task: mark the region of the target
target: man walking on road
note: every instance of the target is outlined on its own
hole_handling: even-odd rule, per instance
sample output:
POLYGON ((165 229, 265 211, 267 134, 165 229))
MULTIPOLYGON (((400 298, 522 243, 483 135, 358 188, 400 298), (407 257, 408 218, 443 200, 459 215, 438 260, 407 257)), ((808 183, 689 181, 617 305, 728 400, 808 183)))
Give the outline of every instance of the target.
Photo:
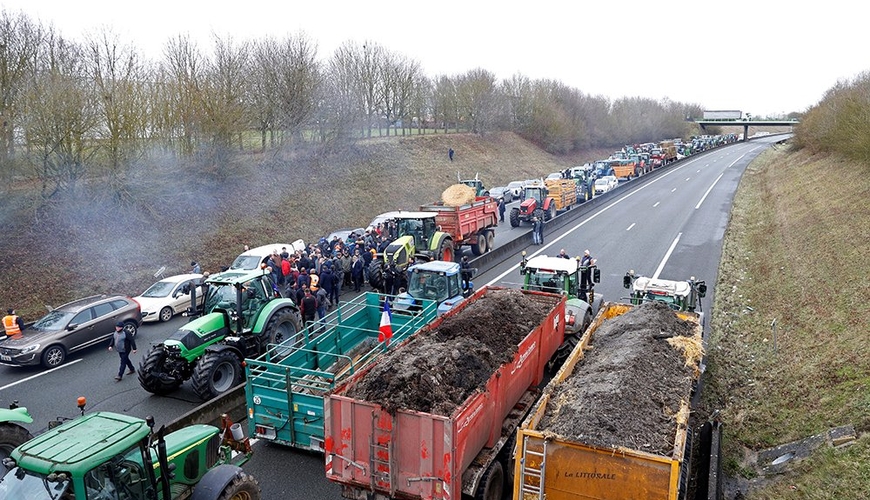
POLYGON ((498 209, 499 213, 500 221, 502 224, 504 221, 504 216, 506 208, 504 197, 501 197, 499 201, 498 209))
POLYGON ((128 375, 135 374, 135 369, 129 358, 130 353, 136 354, 137 348, 134 337, 124 329, 125 324, 121 322, 116 323, 115 331, 110 339, 110 343, 108 349, 110 351, 115 350, 118 354, 120 358, 120 365, 118 374, 114 379, 119 382, 124 374, 125 367, 129 367, 128 375))

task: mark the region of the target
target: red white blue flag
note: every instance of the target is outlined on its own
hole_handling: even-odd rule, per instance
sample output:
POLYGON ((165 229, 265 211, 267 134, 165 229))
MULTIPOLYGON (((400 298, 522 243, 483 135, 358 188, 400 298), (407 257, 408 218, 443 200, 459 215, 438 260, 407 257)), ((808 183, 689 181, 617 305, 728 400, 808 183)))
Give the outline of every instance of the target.
POLYGON ((384 342, 388 345, 393 334, 391 324, 391 312, 389 302, 385 300, 379 328, 380 332, 378 338, 378 342, 384 342))

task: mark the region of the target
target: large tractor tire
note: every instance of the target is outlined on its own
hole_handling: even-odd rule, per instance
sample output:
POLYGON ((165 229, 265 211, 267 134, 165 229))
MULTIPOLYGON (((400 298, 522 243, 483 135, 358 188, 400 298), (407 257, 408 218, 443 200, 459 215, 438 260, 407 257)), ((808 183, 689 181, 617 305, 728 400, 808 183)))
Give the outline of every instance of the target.
POLYGON ((6 475, 8 471, 5 465, 2 464, 3 459, 10 457, 13 450, 20 445, 33 438, 29 431, 23 427, 13 423, 5 422, 0 424, 0 478, 6 475))
POLYGON ((283 357, 290 353, 292 349, 299 341, 301 337, 302 323, 300 315, 289 306, 276 312, 266 325, 264 332, 271 344, 283 344, 286 348, 276 349, 275 354, 280 357, 283 357))
POLYGON ((370 264, 368 269, 369 271, 369 285, 378 291, 383 293, 385 289, 384 268, 384 262, 379 259, 375 259, 370 264))
POLYGON ((171 375, 166 372, 164 365, 167 355, 164 346, 161 344, 152 346, 146 355, 140 362, 139 368, 137 374, 140 385, 148 392, 158 395, 165 395, 175 391, 180 387, 184 380, 171 375))
POLYGON ((437 253, 438 260, 450 262, 455 262, 455 256, 453 244, 452 240, 444 238, 441 243, 439 249, 437 253))
POLYGON ((512 207, 509 217, 509 219, 511 227, 519 227, 520 223, 519 213, 519 209, 515 207, 513 209, 512 207))
POLYGON ((551 204, 547 212, 545 217, 545 221, 553 220, 556 216, 556 209, 555 204, 551 204))
POLYGON ((198 360, 191 379, 194 392, 204 401, 210 400, 240 384, 243 378, 243 372, 240 359, 232 350, 225 349, 218 351, 208 351, 198 360))
POLYGON ((208 471, 196 486, 189 500, 261 500, 261 490, 260 486, 254 477, 244 472, 241 468, 228 464, 222 464, 208 471))

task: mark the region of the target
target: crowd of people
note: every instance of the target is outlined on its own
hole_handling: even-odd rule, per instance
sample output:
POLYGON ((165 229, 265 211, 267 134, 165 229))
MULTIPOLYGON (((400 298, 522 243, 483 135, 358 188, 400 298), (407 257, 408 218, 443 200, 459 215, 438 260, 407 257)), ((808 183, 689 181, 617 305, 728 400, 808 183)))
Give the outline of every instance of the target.
POLYGON ((370 227, 361 234, 352 232, 345 241, 335 235, 331 241, 322 238, 316 243, 310 243, 305 250, 297 250, 291 254, 284 248, 268 257, 265 263, 272 271, 272 278, 284 296, 291 298, 299 307, 306 326, 310 323, 322 318, 333 308, 337 306, 343 289, 350 289, 359 293, 368 282, 370 265, 378 253, 384 251, 395 235, 395 228, 380 223, 374 227, 370 227))

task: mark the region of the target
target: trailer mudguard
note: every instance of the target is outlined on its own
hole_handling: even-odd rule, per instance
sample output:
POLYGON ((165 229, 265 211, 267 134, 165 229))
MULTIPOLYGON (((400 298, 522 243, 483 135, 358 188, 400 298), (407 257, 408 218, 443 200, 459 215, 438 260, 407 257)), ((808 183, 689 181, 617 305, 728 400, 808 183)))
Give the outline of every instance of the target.
POLYGON ((7 422, 16 422, 31 423, 34 421, 26 408, 22 407, 11 409, 0 409, 0 423, 7 422))

